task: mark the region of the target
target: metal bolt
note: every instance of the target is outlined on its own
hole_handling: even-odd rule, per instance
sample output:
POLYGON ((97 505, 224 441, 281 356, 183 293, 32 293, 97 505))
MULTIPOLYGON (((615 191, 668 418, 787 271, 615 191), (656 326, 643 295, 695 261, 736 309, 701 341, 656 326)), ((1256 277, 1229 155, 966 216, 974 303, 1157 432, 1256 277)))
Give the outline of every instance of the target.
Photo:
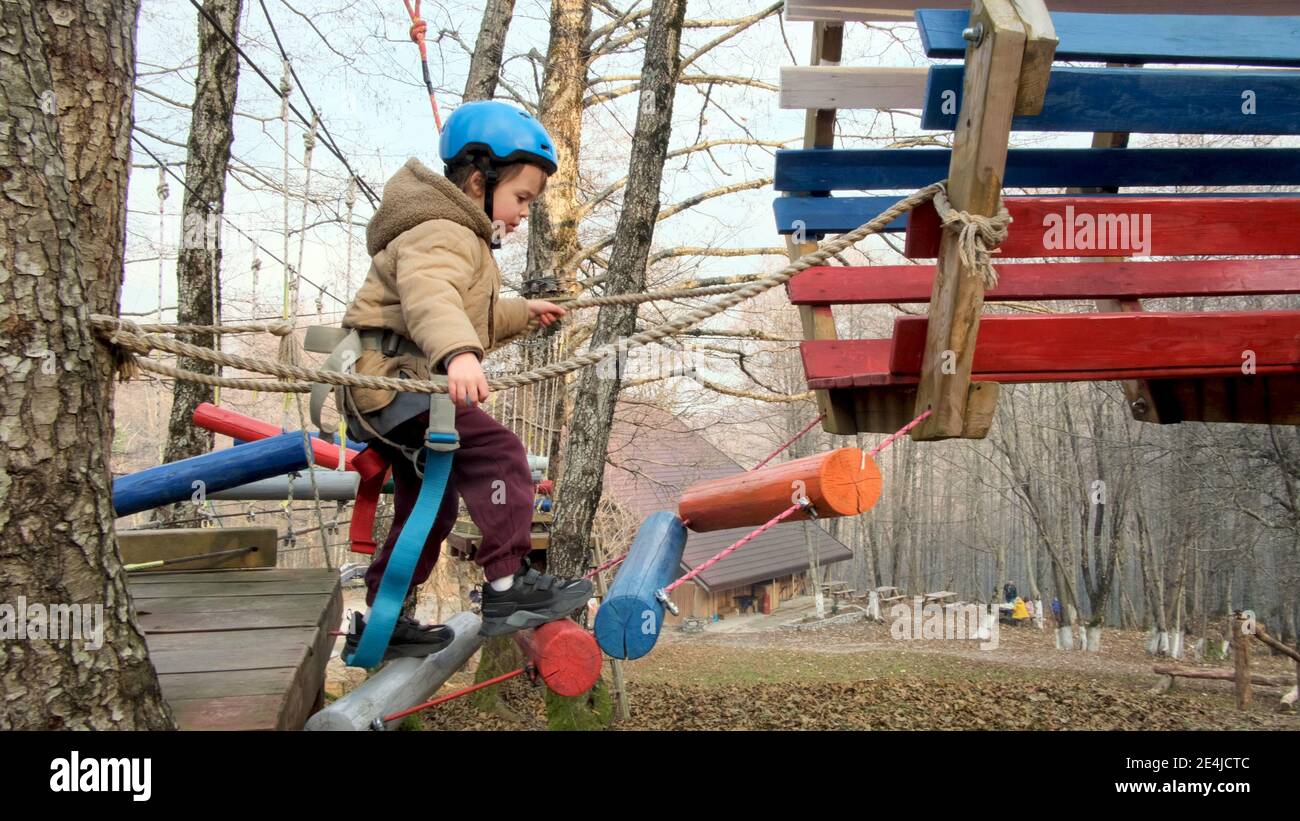
POLYGON ((977 45, 981 42, 984 36, 984 27, 983 23, 978 23, 973 27, 965 28, 962 33, 963 39, 977 45))

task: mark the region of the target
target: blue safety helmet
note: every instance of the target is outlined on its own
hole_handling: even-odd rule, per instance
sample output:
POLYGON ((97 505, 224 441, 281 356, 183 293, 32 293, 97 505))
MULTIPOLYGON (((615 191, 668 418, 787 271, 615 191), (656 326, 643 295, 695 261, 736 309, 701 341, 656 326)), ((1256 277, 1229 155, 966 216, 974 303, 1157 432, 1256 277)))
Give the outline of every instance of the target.
POLYGON ((478 101, 464 104, 455 110, 446 121, 441 135, 440 156, 449 168, 465 163, 480 164, 484 159, 489 166, 497 166, 519 162, 527 162, 541 167, 548 175, 556 172, 558 162, 553 142, 542 125, 528 112, 498 101, 478 101))

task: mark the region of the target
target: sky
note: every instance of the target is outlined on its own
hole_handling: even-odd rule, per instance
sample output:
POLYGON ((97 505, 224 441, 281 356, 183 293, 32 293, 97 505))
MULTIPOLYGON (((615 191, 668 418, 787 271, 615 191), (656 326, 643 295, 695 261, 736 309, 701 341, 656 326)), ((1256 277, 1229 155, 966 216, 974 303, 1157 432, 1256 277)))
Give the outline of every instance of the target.
MULTIPOLYGON (((401 0, 245 0, 239 40, 255 64, 277 83, 283 68, 265 16, 270 16, 310 97, 349 163, 376 190, 411 155, 435 168, 437 133, 419 74, 418 51, 407 35, 409 20, 401 0)), ((233 153, 237 169, 228 180, 222 276, 226 319, 277 315, 282 307, 282 266, 271 255, 284 259, 285 200, 275 188, 284 174, 284 131, 277 97, 241 59, 233 153), (254 258, 261 263, 253 302, 254 258)), ((303 126, 290 122, 289 190, 309 190, 327 201, 307 205, 305 243, 298 242, 304 218, 301 199, 288 202, 289 261, 302 254, 304 278, 325 287, 327 293, 303 283, 299 312, 315 317, 319 296, 323 321, 334 322, 365 273, 364 225, 372 210, 358 193, 350 233, 345 226, 347 184, 341 163, 316 144, 309 182, 302 162, 303 126)), ((197 12, 184 0, 144 0, 138 31, 137 137, 167 163, 184 161, 186 140, 190 112, 174 104, 192 102, 197 12)), ((173 178, 160 215, 157 168, 135 168, 131 178, 127 270, 121 311, 151 315, 161 307, 176 305, 175 256, 180 234, 181 185, 173 178)), ((751 136, 764 140, 799 140, 804 112, 778 109, 776 92, 752 87, 716 86, 702 125, 703 88, 695 85, 678 91, 670 150, 707 140, 751 136)), ((772 188, 720 197, 660 224, 654 245, 780 246, 771 212, 772 188)), ((693 69, 778 84, 780 66, 808 62, 812 23, 784 23, 774 15, 706 55, 693 69)), ((472 48, 482 14, 482 4, 426 3, 421 10, 429 25, 430 63, 443 119, 457 105, 469 58, 450 31, 472 48)), ((770 148, 725 147, 668 162, 660 196, 665 205, 719 186, 770 176, 774 166, 770 148)), ((586 111, 583 170, 596 190, 626 174, 636 103, 636 93, 586 111)), ((505 81, 532 100, 542 67, 526 55, 546 53, 549 4, 541 0, 519 0, 506 47, 505 81)), ((919 53, 900 46, 896 40, 917 41, 913 27, 899 25, 896 38, 853 25, 846 40, 846 64, 919 65, 919 53)), ((784 260, 774 257, 682 259, 677 266, 697 277, 775 270, 784 260)), ((687 19, 731 18, 751 14, 760 4, 718 1, 689 3, 687 19)), ((640 74, 640 50, 599 60, 593 72, 607 78, 640 74)), ((518 280, 527 241, 517 233, 497 256, 507 283, 518 280)), ((587 239, 610 232, 617 217, 616 203, 596 211, 580 230, 587 239)), ((726 30, 688 29, 683 38, 686 53, 726 30)), ((152 166, 153 160, 135 145, 134 163, 152 166)), ((301 111, 309 111, 297 88, 290 97, 301 111)), ((597 11, 594 27, 609 19, 597 11)))

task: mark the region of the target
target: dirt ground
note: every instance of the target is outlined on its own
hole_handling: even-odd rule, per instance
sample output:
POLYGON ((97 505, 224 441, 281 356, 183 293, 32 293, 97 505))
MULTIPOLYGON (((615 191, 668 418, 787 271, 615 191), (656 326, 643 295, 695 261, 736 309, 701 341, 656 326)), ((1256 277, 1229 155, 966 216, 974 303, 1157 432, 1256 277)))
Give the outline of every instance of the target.
MULTIPOLYGON (((650 656, 624 664, 631 716, 615 722, 614 729, 998 729, 1003 730, 1098 729, 1300 729, 1300 717, 1277 709, 1282 690, 1256 687, 1251 711, 1236 711, 1230 682, 1180 680, 1173 693, 1151 694, 1156 679, 1140 633, 1107 630, 1100 654, 1055 651, 1052 632, 1027 626, 1002 628, 997 650, 980 650, 977 642, 893 640, 886 625, 861 622, 804 631, 772 629, 750 632, 665 633, 650 656)), ((483 714, 461 698, 419 714, 418 727, 429 730, 545 729, 543 693, 519 678, 501 686, 502 714, 483 714)), ((1251 668, 1271 675, 1295 675, 1294 662, 1257 652, 1251 668)), ((443 693, 472 683, 472 667, 447 683, 443 693)), ((607 663, 604 680, 612 681, 607 663)))

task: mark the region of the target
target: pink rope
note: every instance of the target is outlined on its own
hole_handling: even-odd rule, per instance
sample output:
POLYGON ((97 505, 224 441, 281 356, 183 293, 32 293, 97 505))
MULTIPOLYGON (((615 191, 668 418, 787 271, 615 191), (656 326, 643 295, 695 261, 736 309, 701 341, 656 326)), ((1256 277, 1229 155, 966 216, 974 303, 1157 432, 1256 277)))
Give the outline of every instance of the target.
POLYGON ((822 413, 792 438, 752 468, 750 470, 757 470, 789 447, 825 418, 825 413, 822 413))
POLYGON ((865 462, 868 457, 873 457, 889 445, 906 434, 924 420, 933 414, 933 410, 927 410, 921 414, 901 429, 888 437, 868 453, 864 453, 860 469, 861 470, 865 469, 865 462))
POLYGON ((664 594, 669 593, 677 587, 693 578, 757 536, 779 523, 796 511, 801 510, 801 505, 795 504, 789 508, 697 567, 664 588, 664 594))

